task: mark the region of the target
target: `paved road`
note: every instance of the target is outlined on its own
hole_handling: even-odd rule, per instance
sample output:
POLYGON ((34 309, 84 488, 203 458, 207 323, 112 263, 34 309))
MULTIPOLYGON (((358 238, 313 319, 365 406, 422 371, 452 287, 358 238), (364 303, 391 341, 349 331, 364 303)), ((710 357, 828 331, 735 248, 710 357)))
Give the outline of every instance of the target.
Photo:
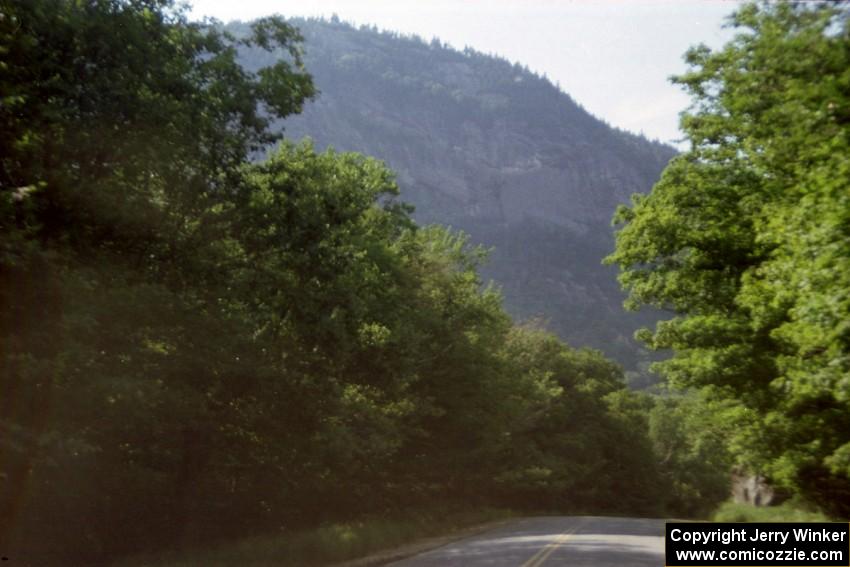
POLYGON ((596 517, 535 517, 516 520, 489 531, 389 565, 397 567, 541 567, 569 566, 574 567, 660 567, 664 565, 664 520, 596 517))

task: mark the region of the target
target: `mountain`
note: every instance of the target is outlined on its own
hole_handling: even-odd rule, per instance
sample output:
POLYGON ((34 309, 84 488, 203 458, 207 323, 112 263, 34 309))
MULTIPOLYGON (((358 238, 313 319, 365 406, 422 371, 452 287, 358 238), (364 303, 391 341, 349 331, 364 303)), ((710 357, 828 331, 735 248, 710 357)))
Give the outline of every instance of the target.
MULTIPOLYGON (((299 115, 285 120, 287 139, 312 138, 318 150, 330 146, 340 151, 357 151, 380 158, 396 171, 404 200, 415 206, 414 217, 421 223, 441 223, 468 233, 473 241, 494 249, 482 274, 502 287, 507 309, 517 320, 539 319, 571 345, 597 347, 634 372, 649 356, 631 339, 634 330, 655 320, 651 313, 624 313, 615 269, 599 263, 613 249, 612 214, 618 204, 627 202, 631 193, 648 191, 675 152, 671 147, 611 127, 591 115, 555 85, 522 66, 466 48, 462 53, 436 40, 427 43, 420 39, 335 21, 293 20, 304 36, 305 63, 321 94, 299 115)), ((242 54, 247 69, 270 63, 271 56, 260 51, 242 54)), ((246 24, 232 23, 229 30, 239 34, 246 24)))

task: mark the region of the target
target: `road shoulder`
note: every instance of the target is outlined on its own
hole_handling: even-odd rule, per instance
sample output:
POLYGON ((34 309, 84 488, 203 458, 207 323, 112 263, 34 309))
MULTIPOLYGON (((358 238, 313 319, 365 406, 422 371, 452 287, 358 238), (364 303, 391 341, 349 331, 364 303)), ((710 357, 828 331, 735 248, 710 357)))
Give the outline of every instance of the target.
POLYGON ((425 538, 397 547, 377 552, 361 558, 333 564, 333 567, 371 567, 383 565, 417 555, 449 544, 453 542, 479 534, 499 527, 511 521, 511 519, 503 519, 468 527, 445 535, 425 538))

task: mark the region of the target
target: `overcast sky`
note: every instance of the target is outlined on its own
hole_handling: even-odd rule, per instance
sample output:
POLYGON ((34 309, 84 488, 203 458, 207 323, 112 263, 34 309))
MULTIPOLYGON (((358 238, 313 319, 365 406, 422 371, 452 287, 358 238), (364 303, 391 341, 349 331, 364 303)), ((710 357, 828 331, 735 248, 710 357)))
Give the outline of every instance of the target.
POLYGON ((211 16, 226 22, 235 19, 247 20, 276 13, 286 17, 338 15, 340 19, 357 24, 373 24, 383 29, 418 35, 427 40, 436 37, 459 49, 468 45, 480 51, 499 55, 545 74, 593 114, 616 126, 668 142, 681 137, 678 127, 678 113, 687 106, 688 98, 668 80, 669 76, 686 70, 681 57, 689 46, 702 42, 717 48, 731 38, 732 32, 721 27, 725 19, 739 3, 731 0, 191 0, 193 17, 211 16))

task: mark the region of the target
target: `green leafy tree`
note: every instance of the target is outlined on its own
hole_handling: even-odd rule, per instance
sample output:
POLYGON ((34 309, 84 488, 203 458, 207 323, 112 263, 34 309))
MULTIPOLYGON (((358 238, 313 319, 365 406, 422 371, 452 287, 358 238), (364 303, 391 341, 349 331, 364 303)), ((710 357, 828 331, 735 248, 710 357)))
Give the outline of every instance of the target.
POLYGON ((850 43, 846 5, 777 3, 745 6, 732 18, 741 33, 717 53, 698 46, 686 54, 691 71, 675 79, 692 95, 693 105, 681 120, 691 148, 673 161, 649 195, 635 197, 632 207, 619 210, 615 220, 623 225, 610 261, 621 265, 621 282, 629 293, 629 305, 652 304, 669 310, 676 315, 641 336, 653 347, 673 349, 673 357, 657 366, 673 383, 682 386, 712 386, 715 393, 739 400, 745 410, 759 416, 733 438, 740 461, 839 513, 845 514, 850 477, 847 461, 850 425, 847 394, 850 306, 848 299, 848 172, 847 168, 850 43))
POLYGON ((215 435, 235 415, 235 405, 220 393, 234 375, 245 373, 245 355, 253 347, 244 321, 216 308, 225 286, 217 265, 225 232, 222 216, 247 156, 277 138, 268 128, 271 119, 295 112, 314 91, 309 77, 300 66, 297 31, 277 19, 260 20, 250 38, 239 42, 209 25, 191 23, 171 1, 96 0, 89 2, 4 0, 0 6, 0 336, 3 348, 0 364, 0 455, 0 539, 32 529, 32 551, 63 555, 73 549, 97 556, 154 541, 179 539, 202 471, 221 438, 215 435), (253 75, 236 63, 236 48, 242 43, 287 50, 290 57, 253 75))
POLYGON ((415 420, 411 424, 411 436, 396 460, 400 476, 413 478, 421 498, 443 497, 476 499, 492 474, 494 452, 509 429, 514 409, 513 385, 498 356, 510 326, 510 319, 502 308, 500 294, 491 287, 484 287, 476 270, 484 256, 483 250, 469 246, 467 237, 434 225, 408 235, 398 243, 405 255, 408 280, 403 313, 407 324, 402 348, 410 362, 410 392, 416 402, 415 420))
POLYGON ((518 382, 522 385, 524 409, 515 423, 508 442, 502 448, 502 469, 496 479, 498 488, 508 502, 517 507, 569 511, 616 511, 622 513, 659 513, 661 484, 648 434, 648 399, 626 391, 621 369, 596 351, 571 349, 549 333, 531 328, 521 327, 513 330, 505 346, 504 355, 518 382))
POLYGON ((649 413, 649 434, 658 463, 664 486, 663 495, 665 508, 669 513, 687 517, 705 517, 730 496, 731 485, 732 455, 728 446, 732 431, 743 422, 742 417, 737 414, 741 410, 736 404, 728 402, 718 402, 703 394, 693 393, 683 396, 657 396, 649 413))
POLYGON ((408 389, 413 373, 405 345, 408 328, 404 292, 410 283, 398 242, 415 228, 405 207, 391 200, 399 191, 390 172, 379 162, 354 154, 316 153, 308 143, 297 146, 283 144, 267 161, 244 167, 243 180, 231 210, 221 214, 229 218, 228 259, 224 264, 232 275, 226 307, 246 319, 264 355, 253 363, 263 361, 269 377, 260 403, 270 405, 264 413, 278 416, 278 425, 267 423, 253 434, 262 436, 278 454, 290 455, 277 474, 303 490, 281 492, 280 509, 293 508, 302 518, 328 511, 315 500, 318 493, 341 509, 360 507, 376 474, 405 439, 405 420, 412 411, 408 389))

